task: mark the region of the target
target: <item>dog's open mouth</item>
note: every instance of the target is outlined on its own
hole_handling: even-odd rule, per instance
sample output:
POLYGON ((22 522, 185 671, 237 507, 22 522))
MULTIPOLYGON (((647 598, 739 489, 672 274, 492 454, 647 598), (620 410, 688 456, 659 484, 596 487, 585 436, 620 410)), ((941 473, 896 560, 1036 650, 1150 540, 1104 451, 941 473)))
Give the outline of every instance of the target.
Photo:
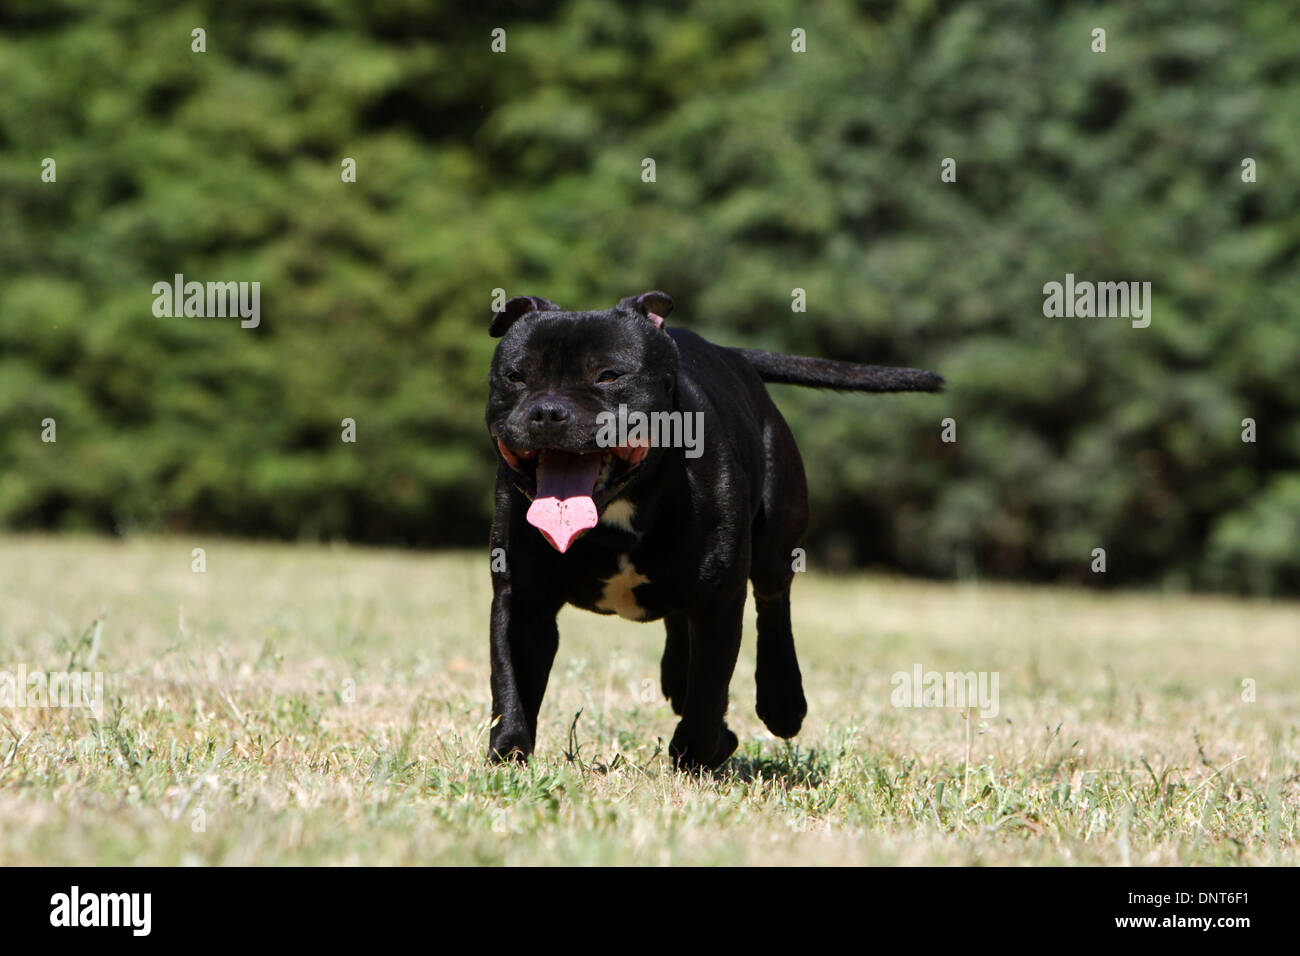
POLYGON ((547 448, 514 452, 497 438, 498 449, 508 466, 524 480, 522 490, 533 498, 527 517, 528 522, 537 528, 559 552, 566 552, 575 538, 598 523, 596 497, 616 490, 626 483, 648 455, 649 448, 644 446, 625 446, 583 453, 547 448))

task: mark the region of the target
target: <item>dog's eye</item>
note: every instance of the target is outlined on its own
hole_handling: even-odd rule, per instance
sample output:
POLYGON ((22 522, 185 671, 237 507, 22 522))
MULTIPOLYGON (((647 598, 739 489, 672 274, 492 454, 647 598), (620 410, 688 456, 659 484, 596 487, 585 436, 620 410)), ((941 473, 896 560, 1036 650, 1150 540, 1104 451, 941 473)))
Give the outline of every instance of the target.
POLYGON ((522 374, 515 370, 508 372, 506 376, 511 383, 521 384, 524 382, 524 378, 522 374))
POLYGON ((596 379, 597 383, 607 383, 615 381, 623 376, 624 373, 613 370, 603 370, 596 379))

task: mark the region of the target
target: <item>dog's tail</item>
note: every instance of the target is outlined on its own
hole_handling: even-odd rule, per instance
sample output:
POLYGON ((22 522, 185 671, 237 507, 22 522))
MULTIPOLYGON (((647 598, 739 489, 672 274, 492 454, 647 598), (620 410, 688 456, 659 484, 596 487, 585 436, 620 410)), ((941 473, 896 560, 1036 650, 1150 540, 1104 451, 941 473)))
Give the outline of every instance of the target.
POLYGON ((732 349, 744 358, 758 373, 764 382, 851 391, 882 392, 914 391, 935 392, 943 391, 944 379, 935 373, 918 369, 877 366, 749 349, 732 349))

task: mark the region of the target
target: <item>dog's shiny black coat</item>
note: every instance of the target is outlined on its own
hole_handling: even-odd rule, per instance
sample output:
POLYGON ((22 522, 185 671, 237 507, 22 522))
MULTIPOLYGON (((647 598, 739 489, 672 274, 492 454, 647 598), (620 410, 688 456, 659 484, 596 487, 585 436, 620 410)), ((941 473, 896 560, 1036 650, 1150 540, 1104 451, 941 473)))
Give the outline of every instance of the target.
POLYGON ((780 738, 797 734, 807 710, 790 624, 790 593, 794 560, 808 521, 804 469, 792 434, 767 393, 763 380, 860 391, 939 390, 943 380, 931 373, 719 347, 684 329, 661 327, 673 304, 662 292, 626 298, 614 309, 572 313, 536 296, 511 299, 492 321, 491 333, 503 337, 492 360, 487 425, 500 450, 492 535, 494 591, 491 616, 492 714, 490 754, 494 759, 525 758, 534 750, 538 714, 558 644, 556 616, 563 604, 650 621, 664 619, 668 634, 661 664, 662 690, 681 719, 671 740, 670 755, 681 767, 714 767, 728 759, 738 742, 725 723, 729 684, 739 651, 747 582, 752 582, 757 608, 757 715, 780 738), (653 448, 620 486, 592 496, 602 519, 562 553, 525 519, 535 487, 524 456, 546 449, 597 453, 597 416, 620 406, 644 412, 703 412, 703 455, 690 459, 680 447, 653 448))

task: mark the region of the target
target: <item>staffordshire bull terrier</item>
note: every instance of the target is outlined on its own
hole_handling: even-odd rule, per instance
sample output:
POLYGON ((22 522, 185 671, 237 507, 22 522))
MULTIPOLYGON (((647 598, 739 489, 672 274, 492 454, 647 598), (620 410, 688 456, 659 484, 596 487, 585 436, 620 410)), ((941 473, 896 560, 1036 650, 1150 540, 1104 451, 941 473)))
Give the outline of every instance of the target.
POLYGON ((798 733, 807 708, 789 618, 794 549, 801 545, 808 517, 804 468, 791 431, 767 393, 764 382, 870 392, 939 391, 944 379, 930 372, 716 346, 690 331, 663 325, 674 303, 656 290, 624 299, 613 309, 573 312, 537 296, 512 297, 491 320, 490 334, 501 339, 492 358, 486 423, 499 456, 492 534, 491 680, 493 721, 489 754, 493 760, 524 759, 534 750, 538 715, 558 644, 557 613, 564 604, 644 622, 664 619, 667 637, 661 663, 662 691, 680 718, 668 750, 680 768, 713 768, 725 762, 738 744, 725 722, 729 685, 740 646, 747 582, 752 583, 757 611, 757 714, 772 733, 786 739, 798 733))

